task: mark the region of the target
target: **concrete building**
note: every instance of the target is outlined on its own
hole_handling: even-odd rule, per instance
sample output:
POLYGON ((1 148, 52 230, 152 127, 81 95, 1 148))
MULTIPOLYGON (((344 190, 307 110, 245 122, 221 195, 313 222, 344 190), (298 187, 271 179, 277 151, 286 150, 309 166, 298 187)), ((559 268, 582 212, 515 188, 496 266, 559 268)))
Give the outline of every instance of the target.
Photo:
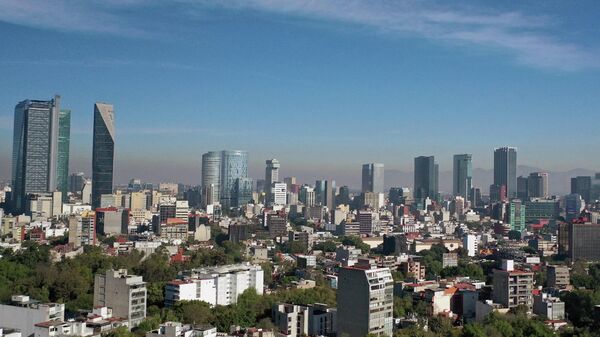
POLYGON ((600 225, 591 223, 570 223, 561 226, 559 230, 559 248, 561 252, 565 253, 573 262, 579 259, 591 261, 595 261, 600 260, 600 245, 597 243, 600 242, 600 225))
POLYGON ((547 268, 547 283, 548 287, 553 288, 562 289, 567 288, 570 284, 570 277, 569 268, 566 266, 553 265, 549 265, 545 268, 547 268))
POLYGON ((29 296, 19 295, 12 296, 10 304, 0 304, 0 326, 7 328, 16 329, 21 332, 22 337, 34 337, 35 325, 39 323, 52 321, 57 322, 63 322, 65 309, 64 304, 52 303, 43 303, 30 299, 29 296))
POLYGON ((141 276, 129 275, 125 269, 115 270, 110 269, 104 273, 95 275, 94 290, 94 307, 107 307, 112 308, 113 315, 127 319, 129 328, 135 327, 144 320, 146 316, 147 294, 146 285, 141 276))
POLYGON ((338 309, 338 335, 345 334, 351 337, 362 337, 372 334, 383 336, 393 336, 393 279, 389 268, 377 268, 371 260, 360 260, 354 266, 341 268, 339 272, 337 297, 338 309))
POLYGON ((69 226, 68 239, 68 243, 75 248, 87 245, 96 245, 97 242, 96 237, 96 216, 94 211, 85 211, 79 216, 71 215, 68 220, 69 226))
POLYGON ((284 183, 276 182, 271 185, 269 197, 270 202, 274 205, 286 205, 287 201, 287 185, 284 183))
POLYGON ((493 301, 502 305, 507 308, 512 308, 521 305, 525 305, 531 309, 533 302, 532 294, 533 286, 533 272, 514 269, 514 260, 502 260, 502 270, 494 269, 493 274, 493 301))
POLYGON ((183 274, 180 279, 174 280, 168 283, 165 288, 165 305, 170 306, 178 301, 185 300, 199 300, 204 301, 212 305, 228 305, 236 303, 238 296, 248 289, 254 288, 258 294, 263 295, 264 272, 260 266, 244 263, 207 268, 194 269, 183 274))
POLYGON ((216 327, 211 326, 207 325, 198 325, 184 324, 177 322, 169 322, 164 323, 160 325, 158 329, 147 332, 145 336, 148 337, 217 337, 217 331, 216 327))
POLYGON ((545 172, 534 172, 529 175, 527 182, 528 198, 547 198, 549 195, 548 188, 549 174, 545 172))
POLYGON ((546 293, 541 293, 534 296, 533 309, 533 313, 540 316, 544 317, 548 320, 564 320, 566 316, 565 315, 565 303, 558 298, 557 297, 553 297, 546 293))
POLYGON ((274 304, 272 310, 272 320, 280 333, 287 337, 314 336, 331 336, 335 335, 337 326, 337 310, 329 308, 324 304, 314 304, 307 306, 303 306, 283 303, 285 304, 274 304))
POLYGON ((95 212, 96 217, 95 221, 97 232, 103 235, 110 236, 124 234, 128 234, 129 216, 129 209, 118 208, 114 207, 110 207, 106 208, 97 208, 95 212))

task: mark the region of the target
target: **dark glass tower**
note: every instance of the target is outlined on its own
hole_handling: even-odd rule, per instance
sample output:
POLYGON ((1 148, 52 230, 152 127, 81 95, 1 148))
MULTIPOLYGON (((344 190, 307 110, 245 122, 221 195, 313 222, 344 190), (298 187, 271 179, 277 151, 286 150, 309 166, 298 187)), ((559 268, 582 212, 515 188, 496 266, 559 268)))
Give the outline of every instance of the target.
POLYGON ((113 180, 114 146, 115 135, 114 122, 114 113, 112 105, 103 103, 96 103, 94 107, 94 122, 93 145, 92 172, 92 206, 94 209, 100 207, 100 199, 102 194, 111 194, 113 191, 113 180))
POLYGON ((494 185, 500 187, 504 186, 506 191, 506 196, 509 198, 514 198, 517 194, 517 176, 516 172, 517 166, 517 149, 513 147, 503 147, 495 149, 494 154, 494 185))
POLYGON ((413 194, 416 199, 423 199, 428 198, 433 199, 437 199, 438 191, 438 166, 435 162, 434 156, 422 156, 414 158, 414 190, 413 194))
POLYGON ((63 201, 67 201, 67 194, 69 190, 69 158, 70 138, 71 110, 60 110, 58 119, 59 125, 58 136, 58 140, 57 177, 57 190, 61 191, 63 201))
POLYGON ((12 210, 17 213, 24 212, 26 207, 26 197, 30 194, 53 192, 56 188, 57 143, 58 133, 58 114, 60 97, 56 96, 50 101, 30 100, 22 101, 15 107, 12 164, 12 210))

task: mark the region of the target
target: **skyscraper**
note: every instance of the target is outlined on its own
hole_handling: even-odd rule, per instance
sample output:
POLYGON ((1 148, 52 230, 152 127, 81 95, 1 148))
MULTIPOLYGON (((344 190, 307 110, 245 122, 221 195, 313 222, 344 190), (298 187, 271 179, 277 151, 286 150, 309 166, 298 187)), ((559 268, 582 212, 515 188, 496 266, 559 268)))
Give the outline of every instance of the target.
POLYGON ((315 203, 318 205, 325 205, 326 200, 325 199, 325 180, 316 180, 315 185, 315 190, 314 188, 315 194, 315 203))
POLYGON ((579 194, 587 204, 591 201, 591 194, 592 180, 591 176, 579 176, 571 178, 571 194, 579 194))
POLYGON ((248 178, 248 153, 244 151, 222 151, 220 177, 220 197, 222 209, 227 210, 231 207, 235 206, 236 200, 234 200, 236 191, 235 186, 238 178, 248 178))
POLYGON ((12 186, 13 190, 12 199, 13 210, 17 212, 25 211, 25 199, 28 194, 52 192, 56 189, 57 152, 58 148, 59 110, 60 96, 56 96, 50 101, 26 100, 19 103, 15 106, 12 164, 12 186))
POLYGON ((453 196, 460 196, 466 199, 469 195, 469 193, 472 187, 472 154, 458 154, 453 156, 453 196))
POLYGON ((370 163, 362 165, 362 193, 368 192, 379 193, 384 193, 384 164, 380 163, 370 163))
POLYGON ((516 197, 517 191, 517 177, 516 173, 517 163, 517 149, 513 147, 503 147, 494 149, 494 185, 501 187, 501 186, 505 186, 506 191, 506 195, 508 198, 512 198, 516 197))
POLYGON ((267 199, 270 203, 272 200, 271 191, 273 187, 273 183, 279 182, 279 171, 280 165, 277 159, 270 159, 266 161, 265 180, 265 184, 264 191, 267 197, 267 199))
POLYGON ((549 174, 545 172, 534 172, 529 175, 527 184, 528 190, 528 197, 533 198, 545 198, 549 196, 548 187, 549 174))
POLYGON ((421 156, 414 159, 414 190, 413 194, 415 199, 426 199, 424 198, 436 199, 438 194, 438 176, 439 172, 438 166, 435 162, 434 156, 421 156))
POLYGON ((335 180, 329 180, 325 181, 325 206, 328 207, 329 211, 330 211, 334 210, 336 206, 335 201, 335 180))
POLYGON ((113 105, 109 104, 97 102, 94 107, 94 120, 92 166, 92 209, 100 207, 100 199, 102 194, 109 194, 113 193, 114 146, 115 138, 114 115, 113 105))
POLYGON ((57 190, 61 191, 63 200, 64 201, 68 200, 69 182, 69 158, 70 138, 71 110, 60 110, 59 115, 59 120, 57 162, 57 190))
POLYGON ((220 201, 220 182, 221 160, 222 152, 211 151, 202 155, 202 205, 203 207, 220 201))

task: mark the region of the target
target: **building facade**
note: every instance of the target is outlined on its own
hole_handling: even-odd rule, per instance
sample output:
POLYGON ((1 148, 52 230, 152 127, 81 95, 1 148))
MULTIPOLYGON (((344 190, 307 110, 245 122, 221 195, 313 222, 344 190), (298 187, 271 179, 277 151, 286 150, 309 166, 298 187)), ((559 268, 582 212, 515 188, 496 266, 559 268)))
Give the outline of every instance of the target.
POLYGON ((393 279, 389 268, 378 268, 368 260, 360 260, 354 266, 341 268, 339 272, 337 297, 338 309, 338 334, 345 334, 351 337, 362 337, 372 334, 383 336, 393 336, 393 279))
POLYGON ((468 198, 472 187, 472 154, 458 154, 453 156, 453 196, 460 196, 466 199, 468 198))
POLYGON ((513 147, 503 147, 494 149, 494 185, 500 187, 504 186, 507 198, 512 198, 516 197, 517 191, 517 176, 516 172, 517 164, 517 149, 513 147))
POLYGON ((94 307, 107 307, 112 308, 113 316, 119 317, 127 319, 130 327, 135 327, 145 319, 146 315, 146 302, 147 294, 146 285, 141 276, 129 275, 125 269, 115 270, 112 269, 100 274, 96 274, 94 285, 94 307))
POLYGON ((12 163, 12 207, 15 212, 24 212, 27 206, 26 201, 27 195, 50 192, 56 190, 57 172, 59 116, 60 95, 48 101, 32 100, 25 100, 16 105, 14 113, 14 125, 12 163))
POLYGON ((102 194, 113 194, 113 188, 114 151, 115 141, 114 112, 112 104, 100 103, 96 103, 94 107, 94 120, 92 166, 92 206, 94 209, 100 207, 101 197, 102 194))

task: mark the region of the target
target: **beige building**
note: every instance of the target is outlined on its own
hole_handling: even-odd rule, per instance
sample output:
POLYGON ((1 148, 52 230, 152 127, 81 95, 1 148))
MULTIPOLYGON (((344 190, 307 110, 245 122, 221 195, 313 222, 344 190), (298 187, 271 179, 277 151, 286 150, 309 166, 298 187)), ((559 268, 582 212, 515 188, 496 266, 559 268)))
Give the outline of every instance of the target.
POLYGON ((525 305, 531 309, 533 305, 533 299, 532 295, 533 285, 533 272, 514 269, 514 262, 511 260, 503 260, 501 270, 495 269, 493 273, 493 301, 502 305, 507 308, 512 308, 521 305, 525 305))
POLYGON ((94 285, 94 307, 107 307, 112 308, 113 316, 127 319, 129 327, 136 327, 146 316, 146 298, 147 296, 146 285, 141 276, 128 275, 126 269, 114 270, 110 269, 103 274, 96 274, 94 285))

